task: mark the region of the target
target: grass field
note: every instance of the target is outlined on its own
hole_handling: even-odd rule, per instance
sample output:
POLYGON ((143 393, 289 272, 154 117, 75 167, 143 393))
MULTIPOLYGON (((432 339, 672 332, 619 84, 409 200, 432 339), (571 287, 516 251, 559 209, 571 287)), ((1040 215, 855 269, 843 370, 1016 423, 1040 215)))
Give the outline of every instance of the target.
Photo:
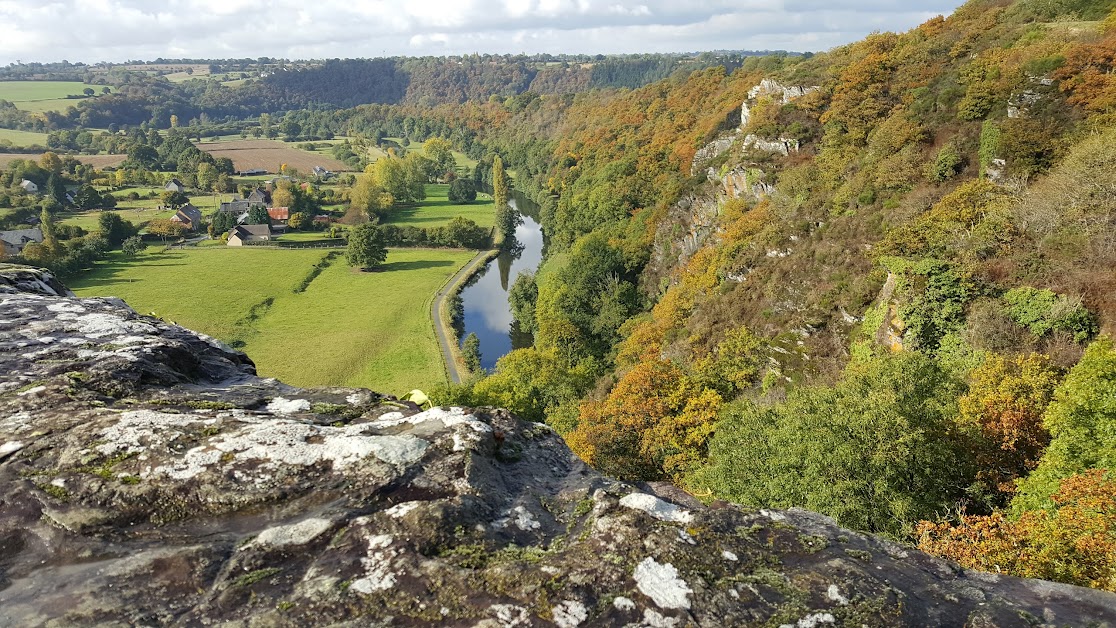
MULTIPOLYGON (((153 209, 133 208, 118 208, 111 211, 117 214, 123 219, 128 221, 141 228, 154 219, 169 219, 175 212, 165 210, 159 211, 153 209)), ((98 230, 100 215, 105 212, 98 210, 91 210, 82 212, 66 212, 60 215, 55 221, 59 224, 78 226, 89 232, 98 230)))
POLYGON ((490 196, 479 193, 477 201, 466 205, 453 203, 448 200, 449 185, 441 184, 426 184, 426 199, 415 207, 405 207, 394 210, 387 223, 399 225, 409 225, 423 227, 435 227, 447 224, 456 216, 463 216, 484 227, 492 227, 494 223, 494 204, 490 196))
MULTIPOLYGON (((117 166, 124 162, 126 155, 73 155, 77 160, 85 164, 93 166, 98 169, 110 166, 117 166)), ((18 159, 38 161, 41 157, 41 153, 31 153, 27 154, 15 153, 0 153, 0 167, 7 167, 13 160, 18 159)))
POLYGON ((43 133, 28 132, 8 129, 0 129, 0 145, 10 141, 10 146, 29 146, 33 145, 46 146, 47 134, 43 133))
POLYGON ((303 151, 283 142, 274 140, 236 140, 234 141, 204 142, 197 144, 198 148, 211 154, 215 157, 228 157, 233 161, 235 170, 264 169, 270 172, 278 172, 281 164, 298 169, 305 174, 310 174, 314 166, 321 166, 336 172, 348 169, 345 164, 331 157, 303 151))
POLYGON ((93 88, 99 96, 101 92, 102 86, 96 85, 89 85, 79 82, 57 81, 0 81, 0 99, 12 101, 19 109, 38 112, 53 111, 63 111, 81 101, 81 99, 67 99, 67 95, 82 95, 85 88, 93 88))
POLYGON ((371 273, 354 272, 340 256, 300 294, 292 291, 327 251, 317 250, 286 250, 214 247, 145 254, 136 260, 127 260, 118 254, 86 274, 66 282, 80 296, 119 296, 140 313, 154 312, 161 317, 231 343, 236 342, 256 362, 260 375, 277 377, 290 384, 306 386, 335 385, 367 387, 385 393, 398 394, 444 382, 443 365, 430 318, 430 300, 441 285, 473 256, 473 252, 418 249, 392 249, 382 270, 371 273), (259 305, 272 298, 271 307, 259 305), (256 319, 249 317, 255 305, 256 319))

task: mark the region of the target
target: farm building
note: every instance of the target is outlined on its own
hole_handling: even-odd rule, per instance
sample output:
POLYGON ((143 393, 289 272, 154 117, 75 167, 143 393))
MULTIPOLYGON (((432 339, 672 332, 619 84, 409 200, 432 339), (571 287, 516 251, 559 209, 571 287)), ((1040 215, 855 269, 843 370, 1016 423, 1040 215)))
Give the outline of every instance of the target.
POLYGON ((191 204, 188 204, 176 212, 176 214, 169 220, 183 224, 189 231, 198 231, 202 223, 202 214, 200 210, 191 204))
POLYGON ((3 248, 2 253, 6 256, 11 256, 20 254, 28 243, 33 242, 41 243, 44 238, 41 228, 26 229, 0 232, 0 244, 3 248))
POLYGON ((241 170, 237 172, 237 176, 255 176, 264 175, 268 174, 268 171, 264 169, 247 169, 245 170, 241 170))
POLYGON ((38 193, 38 186, 33 182, 24 178, 19 185, 26 193, 30 194, 34 194, 38 193))
POLYGON ((181 181, 176 178, 173 178, 169 181, 168 181, 164 187, 164 190, 174 192, 185 193, 186 188, 181 181))
POLYGON ((266 224, 259 225, 239 225, 230 230, 227 243, 228 246, 242 246, 248 242, 270 241, 272 236, 270 226, 266 224))
POLYGON ((273 227, 277 224, 282 224, 289 220, 290 216, 289 209, 288 207, 271 207, 267 209, 273 227))

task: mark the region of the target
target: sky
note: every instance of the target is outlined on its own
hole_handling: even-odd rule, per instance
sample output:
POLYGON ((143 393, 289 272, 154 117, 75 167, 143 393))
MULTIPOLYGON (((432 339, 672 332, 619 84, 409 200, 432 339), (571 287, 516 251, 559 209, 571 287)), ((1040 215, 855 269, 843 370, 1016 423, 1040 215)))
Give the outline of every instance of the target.
POLYGON ((963 0, 312 0, 39 0, 35 2, 0 0, 0 63, 65 61, 90 63, 163 58, 257 58, 261 56, 298 59, 441 55, 480 53, 582 53, 691 52, 714 50, 770 50, 821 51, 859 39, 873 31, 905 31, 936 15, 950 13, 963 0))

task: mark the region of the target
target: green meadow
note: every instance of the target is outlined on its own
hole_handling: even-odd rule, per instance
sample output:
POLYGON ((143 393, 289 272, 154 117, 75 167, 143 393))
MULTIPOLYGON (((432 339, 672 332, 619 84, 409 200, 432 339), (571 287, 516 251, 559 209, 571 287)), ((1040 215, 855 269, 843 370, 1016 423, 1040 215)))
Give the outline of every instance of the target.
POLYGON ((426 184, 426 199, 413 207, 405 207, 394 209, 385 223, 404 226, 433 227, 447 225, 455 216, 463 216, 484 227, 492 227, 495 222, 494 204, 490 196, 480 193, 476 201, 469 204, 457 204, 448 200, 449 185, 441 184, 426 184))
POLYGON ((81 98, 65 98, 70 95, 81 96, 86 88, 94 89, 97 96, 101 94, 102 86, 68 81, 0 81, 0 99, 13 102, 19 109, 36 112, 55 111, 63 111, 81 101, 81 98))
POLYGON ((41 146, 45 146, 47 141, 47 135, 43 133, 30 132, 8 129, 0 129, 0 145, 20 146, 18 147, 36 145, 41 146))
POLYGON ((145 253, 132 261, 118 254, 68 283, 78 296, 117 296, 141 313, 151 313, 242 348, 256 362, 259 373, 299 386, 359 386, 394 395, 444 382, 444 368, 430 317, 430 303, 438 288, 474 255, 470 251, 392 248, 382 269, 367 274, 350 269, 341 254, 299 294, 294 291, 330 251, 315 249, 285 250, 265 248, 206 247, 145 253))

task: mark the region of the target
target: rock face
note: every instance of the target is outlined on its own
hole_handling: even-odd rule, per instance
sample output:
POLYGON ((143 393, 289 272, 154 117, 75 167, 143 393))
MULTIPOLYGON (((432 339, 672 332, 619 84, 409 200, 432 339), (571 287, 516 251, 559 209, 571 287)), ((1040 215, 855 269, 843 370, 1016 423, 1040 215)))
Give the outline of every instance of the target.
POLYGON ((530 626, 534 625, 731 626, 1115 624, 1116 596, 1074 587, 969 572, 908 548, 838 528, 829 519, 803 511, 756 511, 724 504, 704 507, 683 495, 667 498, 598 475, 574 457, 552 430, 491 409, 417 409, 360 389, 299 390, 256 375, 249 359, 203 336, 138 314, 112 299, 75 299, 44 272, 0 270, 0 528, 0 625, 407 625, 530 626))

